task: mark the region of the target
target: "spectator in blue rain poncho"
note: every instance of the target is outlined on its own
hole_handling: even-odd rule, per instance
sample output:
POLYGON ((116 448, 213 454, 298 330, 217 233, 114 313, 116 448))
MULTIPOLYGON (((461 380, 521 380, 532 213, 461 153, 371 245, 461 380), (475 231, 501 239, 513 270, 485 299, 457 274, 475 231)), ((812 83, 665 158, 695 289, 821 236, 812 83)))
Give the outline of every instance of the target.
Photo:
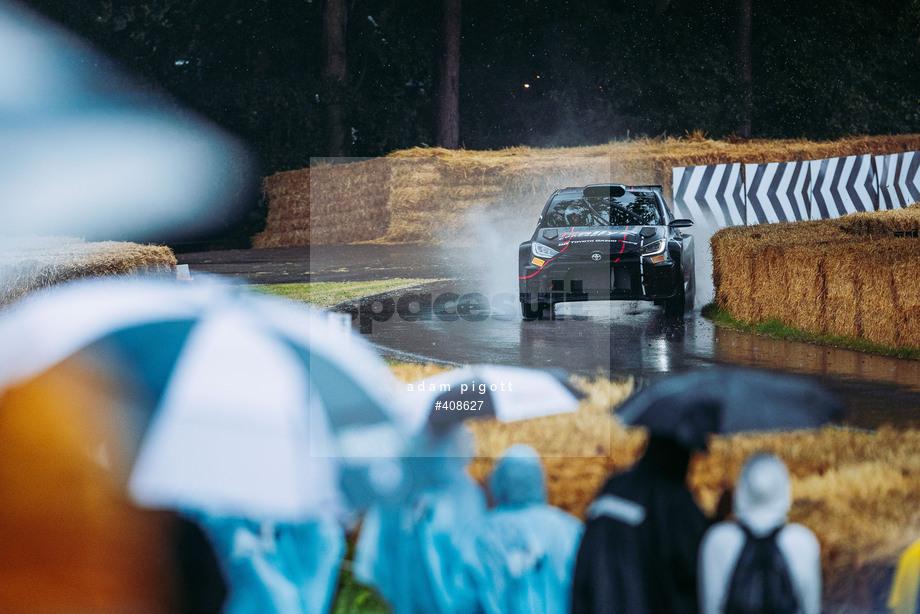
POLYGON ((574 560, 582 530, 581 522, 562 510, 547 504, 545 476, 539 455, 530 446, 516 445, 508 449, 498 462, 490 478, 490 489, 495 507, 472 538, 473 545, 468 553, 468 566, 476 592, 479 609, 487 614, 561 613, 568 611, 574 560))
POLYGON ((275 531, 276 547, 285 575, 297 588, 301 607, 299 611, 309 614, 321 614, 330 611, 337 583, 339 567, 345 550, 344 532, 340 523, 331 515, 308 522, 278 525, 275 531))
POLYGON ((465 471, 472 452, 471 437, 464 427, 457 426, 439 434, 427 428, 418 436, 415 456, 404 459, 412 482, 412 489, 400 500, 378 503, 369 510, 363 520, 355 554, 354 571, 358 580, 376 589, 397 614, 450 614, 470 611, 475 602, 468 577, 464 572, 462 549, 471 528, 479 524, 485 511, 485 498, 481 489, 465 471))
POLYGON ((286 614, 290 613, 323 614, 329 610, 336 585, 339 566, 344 550, 344 532, 336 519, 329 517, 299 524, 258 523, 244 519, 198 515, 195 519, 202 527, 213 545, 227 586, 227 594, 223 609, 224 614, 286 614))

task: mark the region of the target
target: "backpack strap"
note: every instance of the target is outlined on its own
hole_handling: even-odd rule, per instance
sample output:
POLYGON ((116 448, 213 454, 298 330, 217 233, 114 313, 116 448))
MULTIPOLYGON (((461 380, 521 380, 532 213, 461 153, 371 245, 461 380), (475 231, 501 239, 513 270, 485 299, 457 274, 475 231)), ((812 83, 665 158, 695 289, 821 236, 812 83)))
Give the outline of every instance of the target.
POLYGON ((775 540, 780 532, 787 526, 786 523, 780 524, 768 533, 761 536, 756 536, 748 526, 742 522, 736 521, 737 526, 741 528, 744 533, 746 539, 770 539, 775 540))

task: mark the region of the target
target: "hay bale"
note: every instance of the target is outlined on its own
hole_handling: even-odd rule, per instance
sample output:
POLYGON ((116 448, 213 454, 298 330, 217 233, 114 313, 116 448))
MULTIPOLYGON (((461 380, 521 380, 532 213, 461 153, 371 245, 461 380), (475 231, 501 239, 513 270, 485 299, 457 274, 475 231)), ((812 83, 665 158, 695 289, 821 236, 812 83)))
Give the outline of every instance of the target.
POLYGON ((514 147, 496 151, 478 151, 419 148, 394 152, 384 158, 348 164, 329 165, 275 174, 263 181, 263 192, 270 209, 265 230, 252 240, 255 247, 370 241, 390 243, 411 242, 463 242, 471 215, 477 212, 534 218, 548 197, 556 188, 603 182, 661 185, 670 194, 673 167, 733 163, 759 163, 818 159, 863 154, 880 155, 920 149, 920 135, 857 137, 828 142, 796 140, 757 140, 738 142, 666 138, 620 141, 598 146, 548 149, 514 147))
POLYGON ((176 258, 170 248, 163 246, 110 241, 104 242, 86 242, 81 239, 62 237, 27 237, 6 240, 0 250, 0 306, 7 305, 33 290, 80 278, 105 275, 174 274, 177 264, 176 258))
POLYGON ((860 337, 863 331, 860 315, 860 303, 862 296, 863 281, 859 269, 866 254, 853 252, 845 247, 836 246, 826 255, 827 328, 824 332, 845 336, 860 337))
POLYGON ((711 237, 716 304, 744 322, 758 322, 773 319, 807 331, 862 338, 893 347, 920 347, 920 293, 913 281, 920 258, 920 231, 920 208, 916 205, 902 210, 859 213, 828 220, 722 229, 711 237))
POLYGON ((914 239, 907 242, 904 249, 900 249, 898 260, 891 265, 890 270, 900 317, 896 324, 900 334, 899 346, 916 346, 920 337, 920 286, 916 280, 917 272, 920 268, 920 241, 914 239))
POLYGON ((816 256, 813 250, 802 246, 794 246, 787 250, 784 255, 787 272, 784 276, 786 295, 786 300, 782 301, 784 307, 781 317, 782 321, 808 322, 812 330, 827 330, 827 317, 828 311, 826 298, 826 256, 816 256))
POLYGON ((268 210, 265 229, 253 238, 253 247, 258 248, 278 247, 289 245, 304 245, 297 240, 302 240, 302 229, 309 230, 310 210, 310 168, 277 173, 264 179, 262 185, 263 198, 267 200, 268 210), (300 223, 300 232, 292 232, 291 227, 295 223, 300 223))
POLYGON ((260 248, 296 245, 349 243, 376 239, 385 232, 389 224, 389 212, 386 207, 390 188, 390 166, 383 158, 345 164, 323 165, 308 169, 278 173, 263 180, 263 193, 268 202, 269 213, 266 220, 266 229, 253 238, 253 247, 260 248))

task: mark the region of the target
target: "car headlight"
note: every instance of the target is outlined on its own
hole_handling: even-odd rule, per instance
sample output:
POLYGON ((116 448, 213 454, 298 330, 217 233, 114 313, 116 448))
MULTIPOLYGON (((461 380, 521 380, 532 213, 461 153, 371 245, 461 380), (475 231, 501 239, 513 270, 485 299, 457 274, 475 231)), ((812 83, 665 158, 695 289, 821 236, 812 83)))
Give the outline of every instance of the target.
POLYGON ((663 253, 666 249, 667 243, 667 239, 659 239, 643 246, 641 252, 643 256, 651 256, 663 253))
POLYGON ((532 252, 534 256, 545 259, 549 259, 554 257, 560 253, 558 251, 543 244, 538 242, 532 242, 532 252))

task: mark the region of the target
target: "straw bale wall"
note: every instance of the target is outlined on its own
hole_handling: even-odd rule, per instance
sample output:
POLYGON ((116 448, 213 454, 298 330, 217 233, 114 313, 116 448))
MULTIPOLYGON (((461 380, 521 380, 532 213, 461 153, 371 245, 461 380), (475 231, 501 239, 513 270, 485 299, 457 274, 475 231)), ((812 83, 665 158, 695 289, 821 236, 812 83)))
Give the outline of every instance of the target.
POLYGON ((920 264, 920 207, 920 202, 904 209, 853 214, 830 220, 724 228, 715 234, 711 241, 716 304, 744 322, 758 322, 773 319, 806 331, 861 338, 892 347, 920 347, 920 290, 915 278, 920 264))
POLYGON ((276 174, 264 179, 263 190, 269 209, 265 230, 252 239, 255 248, 372 241, 387 242, 465 243, 476 234, 462 232, 479 213, 498 226, 525 216, 531 225, 549 194, 559 187, 609 181, 631 184, 659 184, 670 195, 673 168, 731 163, 759 163, 830 158, 861 154, 880 155, 920 150, 920 135, 895 136, 857 137, 828 142, 792 140, 715 141, 697 137, 681 139, 666 138, 625 141, 590 147, 543 149, 517 147, 495 151, 448 150, 437 148, 416 148, 392 153, 386 157, 346 164, 324 165, 276 174))
POLYGON ((265 230, 254 238, 253 247, 273 247, 310 244, 312 235, 314 243, 333 244, 371 240, 379 237, 388 228, 390 215, 387 206, 390 189, 390 173, 387 162, 383 158, 343 164, 325 164, 310 168, 279 173, 266 178, 263 183, 263 194, 270 200, 265 230))
POLYGON ((126 242, 86 242, 81 239, 62 237, 28 237, 16 239, 6 239, 0 249, 0 307, 10 303, 33 290, 80 278, 103 275, 120 275, 146 273, 174 273, 178 264, 170 247, 155 245, 144 245, 126 242))

